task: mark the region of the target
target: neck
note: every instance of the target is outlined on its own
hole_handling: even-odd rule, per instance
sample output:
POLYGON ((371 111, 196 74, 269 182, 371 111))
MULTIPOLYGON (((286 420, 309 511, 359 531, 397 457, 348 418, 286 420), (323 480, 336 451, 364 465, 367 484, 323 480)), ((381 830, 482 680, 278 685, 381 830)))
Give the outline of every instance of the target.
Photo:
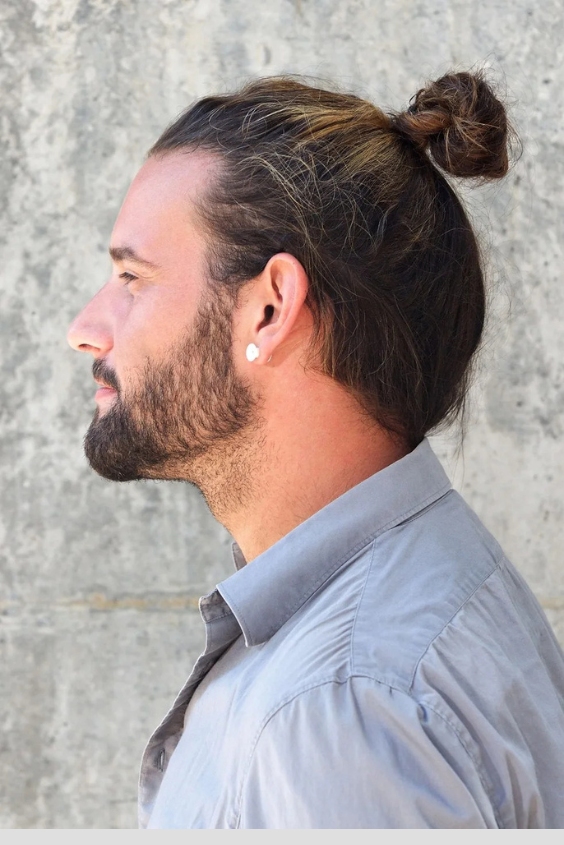
POLYGON ((254 437, 255 449, 249 441, 242 450, 235 449, 214 465, 220 468, 212 477, 209 473, 200 486, 214 515, 229 531, 240 547, 247 562, 255 558, 312 515, 362 481, 405 455, 409 450, 363 414, 356 403, 344 389, 327 379, 320 379, 315 389, 284 394, 284 402, 275 402, 254 437))

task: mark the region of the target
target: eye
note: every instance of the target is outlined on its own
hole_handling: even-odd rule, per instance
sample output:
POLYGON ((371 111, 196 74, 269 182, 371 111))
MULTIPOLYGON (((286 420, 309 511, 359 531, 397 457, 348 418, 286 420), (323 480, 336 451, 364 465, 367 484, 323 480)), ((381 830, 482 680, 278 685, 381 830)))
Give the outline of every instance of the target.
POLYGON ((128 272, 124 272, 119 275, 120 279, 124 280, 125 285, 127 286, 132 282, 136 281, 137 277, 134 275, 128 272))

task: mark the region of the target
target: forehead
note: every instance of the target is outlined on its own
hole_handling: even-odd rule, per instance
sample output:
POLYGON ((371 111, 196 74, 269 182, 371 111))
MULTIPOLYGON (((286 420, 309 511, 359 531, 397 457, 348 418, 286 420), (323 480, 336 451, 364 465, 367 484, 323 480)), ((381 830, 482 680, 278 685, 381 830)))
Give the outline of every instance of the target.
POLYGON ((111 239, 111 247, 130 247, 141 254, 160 248, 177 249, 186 241, 187 236, 197 237, 200 228, 197 207, 199 201, 204 197, 217 169, 217 161, 209 155, 201 153, 172 153, 148 159, 135 177, 127 193, 115 223, 111 239))

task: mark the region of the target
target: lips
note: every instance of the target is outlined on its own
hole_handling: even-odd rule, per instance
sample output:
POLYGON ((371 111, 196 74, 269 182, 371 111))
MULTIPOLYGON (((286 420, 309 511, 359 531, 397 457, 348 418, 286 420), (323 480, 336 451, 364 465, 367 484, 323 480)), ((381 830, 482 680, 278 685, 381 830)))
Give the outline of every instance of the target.
POLYGON ((113 388, 103 383, 96 382, 98 388, 95 393, 94 399, 99 408, 105 406, 107 402, 113 402, 117 396, 117 391, 113 388))

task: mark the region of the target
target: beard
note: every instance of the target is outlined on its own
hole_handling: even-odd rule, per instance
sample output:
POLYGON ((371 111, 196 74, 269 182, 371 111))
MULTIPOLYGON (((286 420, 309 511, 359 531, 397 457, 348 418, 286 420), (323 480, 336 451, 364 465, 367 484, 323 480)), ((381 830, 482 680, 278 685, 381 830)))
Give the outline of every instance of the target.
POLYGON ((146 362, 140 387, 125 399, 117 376, 101 359, 94 362, 92 375, 117 391, 112 407, 102 415, 97 411, 85 437, 85 454, 92 468, 105 478, 116 481, 130 481, 145 478, 190 481, 200 488, 213 510, 224 510, 225 498, 241 500, 260 426, 258 401, 247 384, 235 372, 232 357, 232 315, 234 300, 230 294, 207 289, 208 298, 200 305, 191 331, 180 345, 172 349, 165 363, 146 362))

